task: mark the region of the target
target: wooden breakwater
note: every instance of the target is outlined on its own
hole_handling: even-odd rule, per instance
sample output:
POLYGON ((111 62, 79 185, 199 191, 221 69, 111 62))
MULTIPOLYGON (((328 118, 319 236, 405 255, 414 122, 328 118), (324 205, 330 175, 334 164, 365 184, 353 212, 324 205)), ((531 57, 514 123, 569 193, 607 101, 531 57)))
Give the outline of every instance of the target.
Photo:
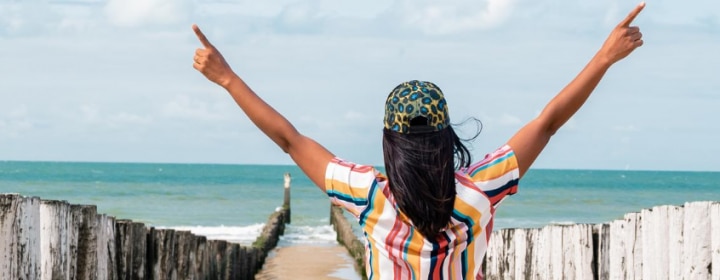
POLYGON ((336 232, 338 243, 346 248, 351 257, 354 261, 354 267, 363 279, 367 279, 364 260, 365 256, 365 251, 364 242, 358 239, 354 232, 350 223, 343 213, 344 210, 340 207, 331 204, 330 211, 330 222, 336 232))
MULTIPOLYGON (((542 228, 516 229, 504 229, 492 232, 483 267, 485 279, 705 279, 720 280, 720 202, 690 202, 680 206, 659 206, 636 213, 628 213, 622 219, 602 224, 549 225, 542 228)), ((331 221, 338 235, 338 242, 347 248, 360 267, 359 271, 364 272, 364 243, 358 240, 340 207, 331 206, 331 221)))
POLYGON ((485 279, 711 279, 720 280, 720 202, 691 202, 680 206, 659 206, 636 213, 626 214, 623 219, 601 224, 550 225, 539 229, 504 229, 492 233, 485 263, 485 279))
POLYGON ((117 220, 113 217, 97 213, 96 206, 88 205, 73 205, 63 201, 45 200, 35 197, 26 197, 15 194, 0 194, 0 279, 111 279, 254 279, 254 275, 262 266, 269 251, 276 246, 280 235, 284 233, 285 221, 289 221, 289 205, 285 205, 271 214, 261 234, 250 247, 219 240, 208 240, 202 236, 197 236, 189 232, 155 228, 127 220, 117 220))

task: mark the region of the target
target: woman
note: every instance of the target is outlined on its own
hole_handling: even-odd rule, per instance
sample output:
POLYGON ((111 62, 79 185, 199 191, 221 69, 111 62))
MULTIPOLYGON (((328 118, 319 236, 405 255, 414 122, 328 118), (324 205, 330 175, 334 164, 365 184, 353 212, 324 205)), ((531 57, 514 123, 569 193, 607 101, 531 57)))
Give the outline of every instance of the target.
POLYGON ((232 70, 222 56, 197 27, 192 27, 204 47, 196 50, 193 66, 210 80, 225 88, 254 124, 287 153, 317 186, 328 194, 332 201, 357 217, 366 237, 366 273, 370 279, 463 279, 481 278, 481 264, 490 235, 495 207, 500 200, 517 191, 518 181, 528 169, 556 131, 582 106, 610 66, 628 55, 643 43, 639 28, 629 25, 645 6, 642 2, 612 31, 602 47, 575 79, 550 101, 539 116, 520 129, 505 145, 478 162, 472 163, 469 153, 450 126, 447 106, 441 90, 431 82, 411 81, 398 85, 387 97, 384 122, 383 149, 387 177, 369 166, 355 164, 338 158, 315 141, 299 133, 289 121, 258 97, 232 70))

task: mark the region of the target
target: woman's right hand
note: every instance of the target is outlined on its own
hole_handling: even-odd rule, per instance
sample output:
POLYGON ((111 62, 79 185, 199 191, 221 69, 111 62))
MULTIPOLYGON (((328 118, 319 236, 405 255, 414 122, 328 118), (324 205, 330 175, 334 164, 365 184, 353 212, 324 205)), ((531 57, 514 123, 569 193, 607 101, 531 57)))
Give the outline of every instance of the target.
POLYGON ((632 22, 645 6, 645 2, 642 2, 632 10, 628 16, 615 27, 604 43, 599 53, 607 63, 612 64, 624 58, 637 48, 643 45, 642 34, 638 26, 629 26, 632 22))
POLYGON ((199 28, 198 26, 193 24, 192 28, 199 40, 202 44, 204 48, 199 48, 195 51, 193 67, 204 75, 209 80, 225 88, 227 88, 233 79, 237 77, 222 55, 209 41, 199 28))

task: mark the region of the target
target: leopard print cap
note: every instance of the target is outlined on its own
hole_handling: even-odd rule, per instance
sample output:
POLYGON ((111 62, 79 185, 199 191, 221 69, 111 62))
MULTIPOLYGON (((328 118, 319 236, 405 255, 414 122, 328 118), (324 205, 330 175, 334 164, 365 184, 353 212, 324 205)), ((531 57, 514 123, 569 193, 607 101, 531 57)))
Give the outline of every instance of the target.
POLYGON ((447 104, 442 92, 436 85, 430 82, 413 80, 398 85, 389 95, 386 101, 384 124, 384 128, 405 134, 413 133, 432 132, 439 131, 449 126, 449 120, 447 104), (419 125, 410 126, 410 121, 417 117, 425 117, 428 121, 427 126, 419 125))

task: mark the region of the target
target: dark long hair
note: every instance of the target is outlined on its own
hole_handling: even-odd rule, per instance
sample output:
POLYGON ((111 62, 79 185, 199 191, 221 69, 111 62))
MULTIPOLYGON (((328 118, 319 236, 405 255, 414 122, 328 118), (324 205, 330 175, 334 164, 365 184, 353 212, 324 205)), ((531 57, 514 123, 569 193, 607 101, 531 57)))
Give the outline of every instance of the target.
POLYGON ((400 210, 407 216, 422 235, 427 238, 433 238, 444 228, 449 224, 454 205, 456 195, 455 180, 455 172, 457 168, 470 166, 471 160, 471 154, 450 126, 438 132, 411 134, 403 134, 384 128, 383 137, 383 148, 385 168, 388 176, 391 191, 400 210))

